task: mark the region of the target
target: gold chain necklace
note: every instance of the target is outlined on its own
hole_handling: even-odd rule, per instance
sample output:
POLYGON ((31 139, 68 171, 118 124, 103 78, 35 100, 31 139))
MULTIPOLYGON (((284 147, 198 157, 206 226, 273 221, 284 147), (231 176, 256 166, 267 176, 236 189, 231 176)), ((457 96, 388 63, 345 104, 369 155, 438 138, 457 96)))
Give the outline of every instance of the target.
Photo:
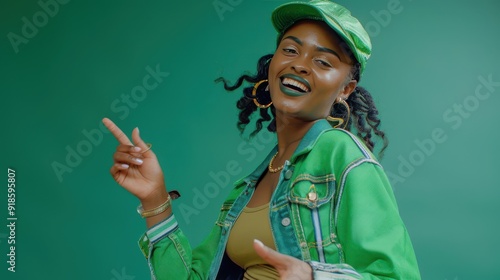
POLYGON ((272 158, 269 163, 269 164, 268 168, 269 172, 274 173, 276 173, 280 171, 284 168, 284 164, 276 168, 273 168, 273 163, 275 159, 278 154, 278 151, 272 158))

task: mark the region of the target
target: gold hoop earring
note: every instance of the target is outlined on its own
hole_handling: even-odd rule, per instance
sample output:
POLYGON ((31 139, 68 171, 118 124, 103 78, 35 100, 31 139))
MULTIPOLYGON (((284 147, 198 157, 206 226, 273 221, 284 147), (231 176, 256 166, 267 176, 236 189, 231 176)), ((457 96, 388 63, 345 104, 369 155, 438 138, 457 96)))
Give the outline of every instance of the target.
MULTIPOLYGON (((267 78, 256 83, 253 88, 252 92, 253 100, 256 106, 257 106, 260 108, 265 109, 271 106, 272 105, 272 101, 268 104, 264 105, 260 104, 257 100, 257 90, 260 85, 265 82, 268 82, 267 78)), ((266 92, 268 88, 268 84, 266 87, 266 92)))
POLYGON ((332 127, 337 128, 338 128, 343 125, 343 127, 341 128, 345 129, 348 123, 350 116, 350 108, 347 102, 343 99, 340 98, 336 100, 332 106, 332 107, 336 104, 341 104, 346 108, 347 112, 347 117, 345 121, 344 120, 343 118, 338 118, 330 116, 327 116, 326 119, 330 122, 336 122, 338 123, 334 126, 332 127))

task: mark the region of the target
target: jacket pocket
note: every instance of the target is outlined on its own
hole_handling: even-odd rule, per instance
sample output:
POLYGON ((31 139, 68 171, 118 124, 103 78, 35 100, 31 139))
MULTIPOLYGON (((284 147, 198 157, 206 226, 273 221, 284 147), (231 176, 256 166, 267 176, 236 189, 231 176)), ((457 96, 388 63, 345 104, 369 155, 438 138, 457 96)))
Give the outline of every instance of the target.
POLYGON ((230 222, 229 224, 227 215, 228 216, 229 212, 233 206, 236 201, 240 196, 241 195, 245 185, 243 184, 239 184, 241 185, 235 187, 230 193, 226 199, 221 206, 219 214, 215 224, 221 227, 226 227, 226 228, 230 227, 230 222))
POLYGON ((317 208, 322 205, 330 201, 335 196, 335 178, 334 174, 330 174, 318 176, 314 176, 309 174, 299 174, 291 184, 290 190, 287 194, 288 202, 303 205, 311 209, 317 208))
POLYGON ((234 202, 235 201, 225 201, 221 207, 218 217, 215 224, 221 227, 225 227, 229 226, 226 220, 227 215, 232 206, 234 202))
POLYGON ((291 216, 295 229, 295 233, 302 249, 303 258, 306 260, 313 260, 325 263, 330 262, 335 263, 340 261, 340 245, 337 241, 334 227, 333 226, 332 211, 334 204, 334 200, 336 189, 336 182, 334 174, 319 175, 315 176, 308 174, 299 174, 291 184, 287 196, 290 206, 291 212, 291 216))

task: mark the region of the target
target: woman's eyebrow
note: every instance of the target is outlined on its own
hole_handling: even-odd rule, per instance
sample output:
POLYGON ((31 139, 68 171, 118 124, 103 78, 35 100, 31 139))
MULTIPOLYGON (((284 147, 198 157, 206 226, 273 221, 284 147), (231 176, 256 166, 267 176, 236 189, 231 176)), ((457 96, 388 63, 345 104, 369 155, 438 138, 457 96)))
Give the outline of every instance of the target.
MULTIPOLYGON (((342 61, 339 54, 333 50, 325 47, 317 46, 316 49, 321 52, 325 52, 330 53, 338 57, 339 60, 342 61)), ((283 40, 288 39, 292 40, 301 46, 303 46, 303 45, 302 41, 298 38, 294 36, 288 36, 283 39, 283 40)))
POLYGON ((301 40, 298 38, 294 36, 288 36, 286 37, 282 40, 289 39, 290 39, 294 41, 301 46, 303 45, 301 40))
POLYGON ((342 60, 339 55, 338 53, 331 49, 324 47, 317 46, 317 49, 318 51, 330 53, 338 57, 338 58, 341 62, 342 60))

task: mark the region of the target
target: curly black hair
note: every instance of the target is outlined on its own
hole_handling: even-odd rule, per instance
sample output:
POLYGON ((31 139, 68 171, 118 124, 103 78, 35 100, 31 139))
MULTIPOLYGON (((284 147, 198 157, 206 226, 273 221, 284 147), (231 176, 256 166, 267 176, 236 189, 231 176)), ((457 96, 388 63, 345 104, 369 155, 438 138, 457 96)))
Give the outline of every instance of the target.
MULTIPOLYGON (((242 135, 250 122, 250 116, 258 109, 260 117, 256 122, 256 128, 250 135, 251 138, 263 129, 263 122, 270 121, 267 127, 268 131, 276 133, 275 109, 272 105, 268 108, 258 108, 252 95, 252 91, 255 83, 268 78, 269 65, 273 55, 269 54, 263 56, 258 60, 257 67, 257 73, 254 75, 245 74, 240 76, 235 83, 231 85, 225 78, 220 77, 215 80, 217 82, 223 82, 225 90, 229 91, 233 91, 241 87, 244 81, 252 84, 251 86, 243 88, 243 95, 237 102, 237 107, 240 111, 237 126, 242 135), (267 112, 269 108, 271 115, 267 112)), ((372 133, 380 137, 383 141, 383 145, 379 153, 380 159, 388 145, 388 140, 384 132, 378 128, 381 122, 378 116, 378 112, 371 94, 364 87, 357 86, 354 91, 350 94, 346 101, 349 106, 350 112, 350 117, 345 125, 344 129, 354 133, 361 138, 367 147, 373 152, 375 144, 372 138, 372 133)), ((344 106, 337 106, 336 102, 332 107, 330 115, 335 118, 347 119, 347 108, 344 106)), ((350 78, 359 81, 360 77, 360 64, 356 63, 352 68, 350 78)), ((265 100, 265 97, 261 97, 257 94, 260 104, 268 104, 271 100, 265 100)), ((270 96, 265 94, 261 96, 270 96)))

